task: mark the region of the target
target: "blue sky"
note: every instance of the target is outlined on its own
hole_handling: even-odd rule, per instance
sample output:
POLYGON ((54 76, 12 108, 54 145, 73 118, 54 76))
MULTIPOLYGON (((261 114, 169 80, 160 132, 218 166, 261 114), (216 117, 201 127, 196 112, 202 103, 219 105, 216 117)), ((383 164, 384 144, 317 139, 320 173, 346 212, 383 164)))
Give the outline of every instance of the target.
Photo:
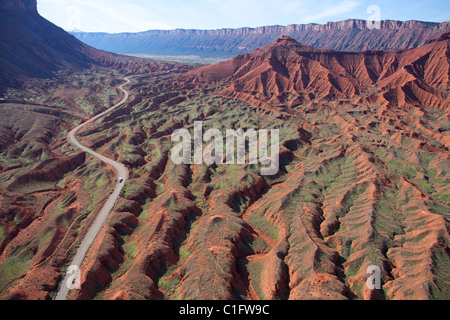
POLYGON ((409 1, 403 0, 299 0, 148 0, 38 0, 38 9, 41 15, 64 29, 69 30, 77 29, 89 32, 135 32, 153 29, 207 29, 253 27, 271 25, 283 25, 307 23, 325 23, 329 21, 337 21, 351 18, 364 19, 369 19, 379 12, 381 19, 434 21, 441 22, 450 20, 450 1, 444 0, 409 1), (375 5, 376 11, 372 11, 375 5))

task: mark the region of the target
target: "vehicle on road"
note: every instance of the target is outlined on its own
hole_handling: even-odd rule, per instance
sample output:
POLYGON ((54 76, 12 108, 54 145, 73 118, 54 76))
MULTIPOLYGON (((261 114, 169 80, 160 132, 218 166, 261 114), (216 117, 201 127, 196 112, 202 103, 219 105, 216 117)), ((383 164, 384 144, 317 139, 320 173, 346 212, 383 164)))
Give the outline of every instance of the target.
POLYGON ((118 183, 123 183, 124 179, 120 177, 118 181, 120 182, 118 183))

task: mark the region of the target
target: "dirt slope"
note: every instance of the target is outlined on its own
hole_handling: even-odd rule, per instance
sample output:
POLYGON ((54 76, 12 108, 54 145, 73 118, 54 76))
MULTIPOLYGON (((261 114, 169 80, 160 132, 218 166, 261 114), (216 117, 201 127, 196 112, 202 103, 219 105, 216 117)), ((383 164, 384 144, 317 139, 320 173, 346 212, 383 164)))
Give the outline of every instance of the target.
POLYGON ((285 37, 266 47, 217 65, 201 68, 181 75, 143 78, 128 107, 86 132, 85 142, 126 162, 130 170, 130 184, 118 209, 104 229, 83 271, 82 290, 72 295, 76 299, 449 299, 449 174, 448 38, 444 37, 418 49, 392 53, 374 52, 352 53, 318 50, 285 37), (207 128, 280 129, 281 138, 281 168, 276 176, 261 176, 258 165, 174 165, 170 158, 170 135, 175 129, 186 128, 192 131, 194 122, 201 120, 207 128), (373 291, 366 288, 367 268, 374 264, 381 269, 382 289, 373 291))

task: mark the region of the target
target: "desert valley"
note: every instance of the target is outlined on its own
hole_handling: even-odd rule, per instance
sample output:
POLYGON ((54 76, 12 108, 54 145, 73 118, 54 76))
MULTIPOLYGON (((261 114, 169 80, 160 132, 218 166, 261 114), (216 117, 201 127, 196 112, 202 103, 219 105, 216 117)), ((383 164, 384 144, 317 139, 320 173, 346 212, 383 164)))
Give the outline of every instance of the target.
MULTIPOLYGON (((214 32, 179 31, 157 36, 148 31, 147 37, 164 37, 151 53, 157 55, 189 55, 188 46, 200 57, 222 58, 220 63, 204 65, 139 58, 109 52, 116 40, 126 47, 136 36, 89 34, 70 34, 38 15, 36 0, 0 0, 0 299, 55 300, 74 257, 119 180, 115 169, 67 139, 71 130, 129 96, 117 108, 82 127, 76 134, 80 144, 126 167, 128 174, 116 203, 83 259, 79 290, 70 290, 64 299, 79 300, 312 300, 321 299, 344 300, 430 300, 450 298, 450 24, 406 22, 393 32, 395 22, 383 22, 383 29, 360 32, 360 22, 354 21, 332 24, 301 35, 302 27, 272 28, 262 39, 253 31, 225 30, 218 46, 212 49, 214 32), (174 164, 171 159, 172 133, 179 128, 192 131, 197 120, 207 129, 278 129, 280 134, 280 167, 276 175, 261 176, 261 164, 174 164), (381 269, 381 288, 372 290, 366 286, 368 267, 374 265, 381 269), (183 48, 173 45, 188 33, 190 37, 183 48), (169 43, 169 49, 163 52, 162 43, 169 43)), ((124 49, 118 53, 137 54, 150 53, 124 49)))

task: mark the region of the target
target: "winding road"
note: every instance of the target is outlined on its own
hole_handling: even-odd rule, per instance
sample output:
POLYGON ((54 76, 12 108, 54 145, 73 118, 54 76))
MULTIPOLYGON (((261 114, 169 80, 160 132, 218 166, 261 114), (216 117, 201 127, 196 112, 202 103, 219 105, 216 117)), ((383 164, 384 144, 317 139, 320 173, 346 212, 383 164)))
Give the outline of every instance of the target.
MULTIPOLYGON (((103 207, 80 245, 74 258, 70 265, 80 268, 83 261, 89 249, 105 223, 110 213, 113 209, 128 178, 128 169, 122 164, 112 160, 84 146, 76 139, 76 135, 79 130, 109 113, 123 104, 129 99, 129 92, 122 88, 131 82, 126 76, 123 80, 127 81, 118 87, 124 94, 124 98, 114 106, 92 118, 88 121, 83 123, 75 128, 68 134, 68 138, 75 146, 105 163, 115 168, 117 175, 117 182, 114 190, 103 207), (123 178, 123 182, 119 182, 119 178, 123 178)), ((70 290, 67 282, 74 279, 74 275, 67 273, 62 283, 55 299, 56 300, 65 300, 70 290)))

